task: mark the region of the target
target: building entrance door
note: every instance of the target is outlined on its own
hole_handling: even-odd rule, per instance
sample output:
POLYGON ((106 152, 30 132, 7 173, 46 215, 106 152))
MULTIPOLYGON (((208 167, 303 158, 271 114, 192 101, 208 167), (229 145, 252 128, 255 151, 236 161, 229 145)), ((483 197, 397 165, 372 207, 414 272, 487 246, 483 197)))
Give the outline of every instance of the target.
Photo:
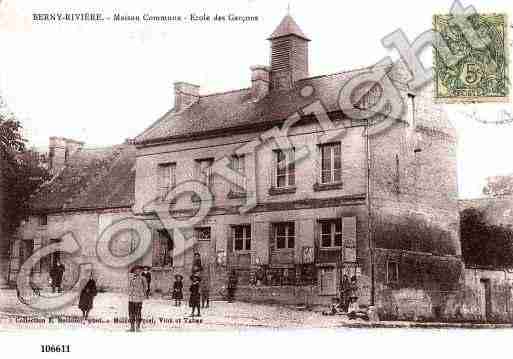
POLYGON ((482 295, 481 300, 482 305, 481 306, 481 310, 483 317, 483 319, 487 321, 490 320, 491 316, 491 290, 490 281, 489 279, 482 278, 480 281, 482 289, 481 291, 482 295))

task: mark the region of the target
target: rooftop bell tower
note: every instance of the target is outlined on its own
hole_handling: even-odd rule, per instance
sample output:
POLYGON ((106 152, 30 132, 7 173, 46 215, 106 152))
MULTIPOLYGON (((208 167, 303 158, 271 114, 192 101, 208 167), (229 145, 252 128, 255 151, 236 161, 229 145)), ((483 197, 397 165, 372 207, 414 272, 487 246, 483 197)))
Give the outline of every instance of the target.
POLYGON ((292 88, 295 82, 300 79, 308 77, 308 42, 310 41, 299 27, 290 14, 287 14, 280 23, 268 39, 271 43, 271 67, 270 82, 272 90, 287 90, 292 88))

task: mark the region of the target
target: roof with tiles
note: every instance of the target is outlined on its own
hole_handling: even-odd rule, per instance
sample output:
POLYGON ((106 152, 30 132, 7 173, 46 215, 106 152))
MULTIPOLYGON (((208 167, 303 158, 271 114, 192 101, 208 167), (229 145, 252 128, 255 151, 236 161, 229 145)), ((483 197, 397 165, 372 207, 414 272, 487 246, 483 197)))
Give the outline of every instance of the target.
POLYGON ((271 35, 268 39, 270 40, 281 37, 293 35, 300 37, 304 39, 309 40, 294 20, 288 13, 282 20, 278 26, 271 35))
POLYGON ((42 186, 36 194, 31 199, 31 210, 37 213, 97 209, 103 209, 129 207, 134 204, 135 184, 135 146, 124 144, 103 148, 82 148, 70 157, 65 167, 50 181, 42 186))
MULTIPOLYGON (((341 111, 339 104, 339 94, 344 85, 353 77, 370 70, 370 68, 365 68, 354 70, 307 78, 297 81, 292 89, 283 91, 277 91, 271 90, 265 97, 258 101, 253 99, 249 88, 215 94, 200 96, 199 100, 190 106, 179 112, 171 110, 135 139, 137 144, 143 144, 181 138, 189 138, 212 131, 254 126, 258 124, 273 123, 284 120, 302 109, 318 100, 323 104, 327 112, 341 111), (302 96, 302 90, 310 85, 313 90, 310 96, 302 96)), ((452 134, 453 128, 443 112, 440 116, 432 117, 424 120, 421 116, 417 121, 418 125, 452 134)), ((392 79, 400 88, 407 89, 397 73, 405 71, 394 65, 394 70, 389 72, 392 79)), ((435 111, 443 111, 434 104, 430 110, 435 111)))

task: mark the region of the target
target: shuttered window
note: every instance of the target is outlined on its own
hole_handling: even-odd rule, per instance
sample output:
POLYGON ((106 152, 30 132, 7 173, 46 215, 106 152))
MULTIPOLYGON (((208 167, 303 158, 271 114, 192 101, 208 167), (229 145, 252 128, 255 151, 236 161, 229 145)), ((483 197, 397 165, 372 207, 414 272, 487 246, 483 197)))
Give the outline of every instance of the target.
POLYGON ((233 247, 234 251, 246 251, 251 250, 251 225, 237 225, 232 227, 233 247))
POLYGON ((200 159, 196 160, 196 176, 197 180, 203 183, 208 187, 211 189, 213 185, 213 177, 214 179, 213 173, 211 167, 215 159, 209 158, 205 159, 200 159))
POLYGON ((238 173, 244 177, 241 180, 231 184, 231 193, 246 193, 245 160, 245 156, 243 155, 238 156, 236 155, 230 158, 230 168, 238 173))
POLYGON ((320 145, 321 167, 320 179, 322 184, 336 183, 341 182, 341 145, 338 141, 338 143, 334 143, 324 144, 320 145))
POLYGON ((276 223, 273 225, 274 229, 274 236, 275 248, 279 250, 280 249, 293 249, 295 245, 295 222, 283 222, 281 223, 276 223))
POLYGON ((321 247, 329 248, 330 247, 342 247, 342 223, 341 219, 335 219, 333 220, 324 220, 320 221, 319 230, 320 228, 320 243, 321 247))
POLYGON ((165 163, 163 164, 159 164, 157 169, 158 175, 158 195, 160 199, 164 200, 169 192, 176 184, 176 163, 165 163))
POLYGON ((275 181, 274 183, 276 188, 282 188, 291 187, 295 186, 295 153, 294 149, 290 149, 286 150, 278 150, 274 151, 275 161, 275 181))

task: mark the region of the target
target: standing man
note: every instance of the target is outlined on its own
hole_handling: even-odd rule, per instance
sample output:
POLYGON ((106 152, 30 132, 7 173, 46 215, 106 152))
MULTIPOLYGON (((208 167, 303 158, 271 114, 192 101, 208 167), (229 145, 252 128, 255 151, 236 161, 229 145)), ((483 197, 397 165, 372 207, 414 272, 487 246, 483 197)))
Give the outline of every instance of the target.
POLYGON ((150 291, 151 285, 151 280, 152 278, 150 268, 151 267, 145 266, 143 271, 142 276, 146 279, 147 285, 146 297, 148 298, 150 297, 151 289, 150 291))
POLYGON ((195 252, 193 256, 192 273, 192 275, 199 275, 199 274, 203 269, 201 258, 201 256, 199 252, 195 252))
POLYGON ((350 302, 350 298, 352 294, 351 288, 351 284, 347 275, 345 274, 344 273, 343 278, 341 285, 340 296, 340 306, 342 310, 342 311, 347 312, 349 307, 350 302))
POLYGON ((142 276, 143 267, 139 266, 135 266, 129 274, 128 293, 128 307, 130 327, 130 333, 135 331, 139 332, 142 319, 142 303, 146 297, 147 285, 146 279, 142 276))
POLYGON ((53 266, 50 271, 52 290, 53 294, 54 293, 57 287, 58 292, 62 292, 62 283, 63 275, 65 271, 65 266, 59 261, 61 260, 57 258, 53 266))
POLYGON ((227 289, 228 293, 228 302, 231 303, 234 301, 234 298, 238 280, 237 277, 235 270, 232 270, 229 276, 228 281, 227 289))

